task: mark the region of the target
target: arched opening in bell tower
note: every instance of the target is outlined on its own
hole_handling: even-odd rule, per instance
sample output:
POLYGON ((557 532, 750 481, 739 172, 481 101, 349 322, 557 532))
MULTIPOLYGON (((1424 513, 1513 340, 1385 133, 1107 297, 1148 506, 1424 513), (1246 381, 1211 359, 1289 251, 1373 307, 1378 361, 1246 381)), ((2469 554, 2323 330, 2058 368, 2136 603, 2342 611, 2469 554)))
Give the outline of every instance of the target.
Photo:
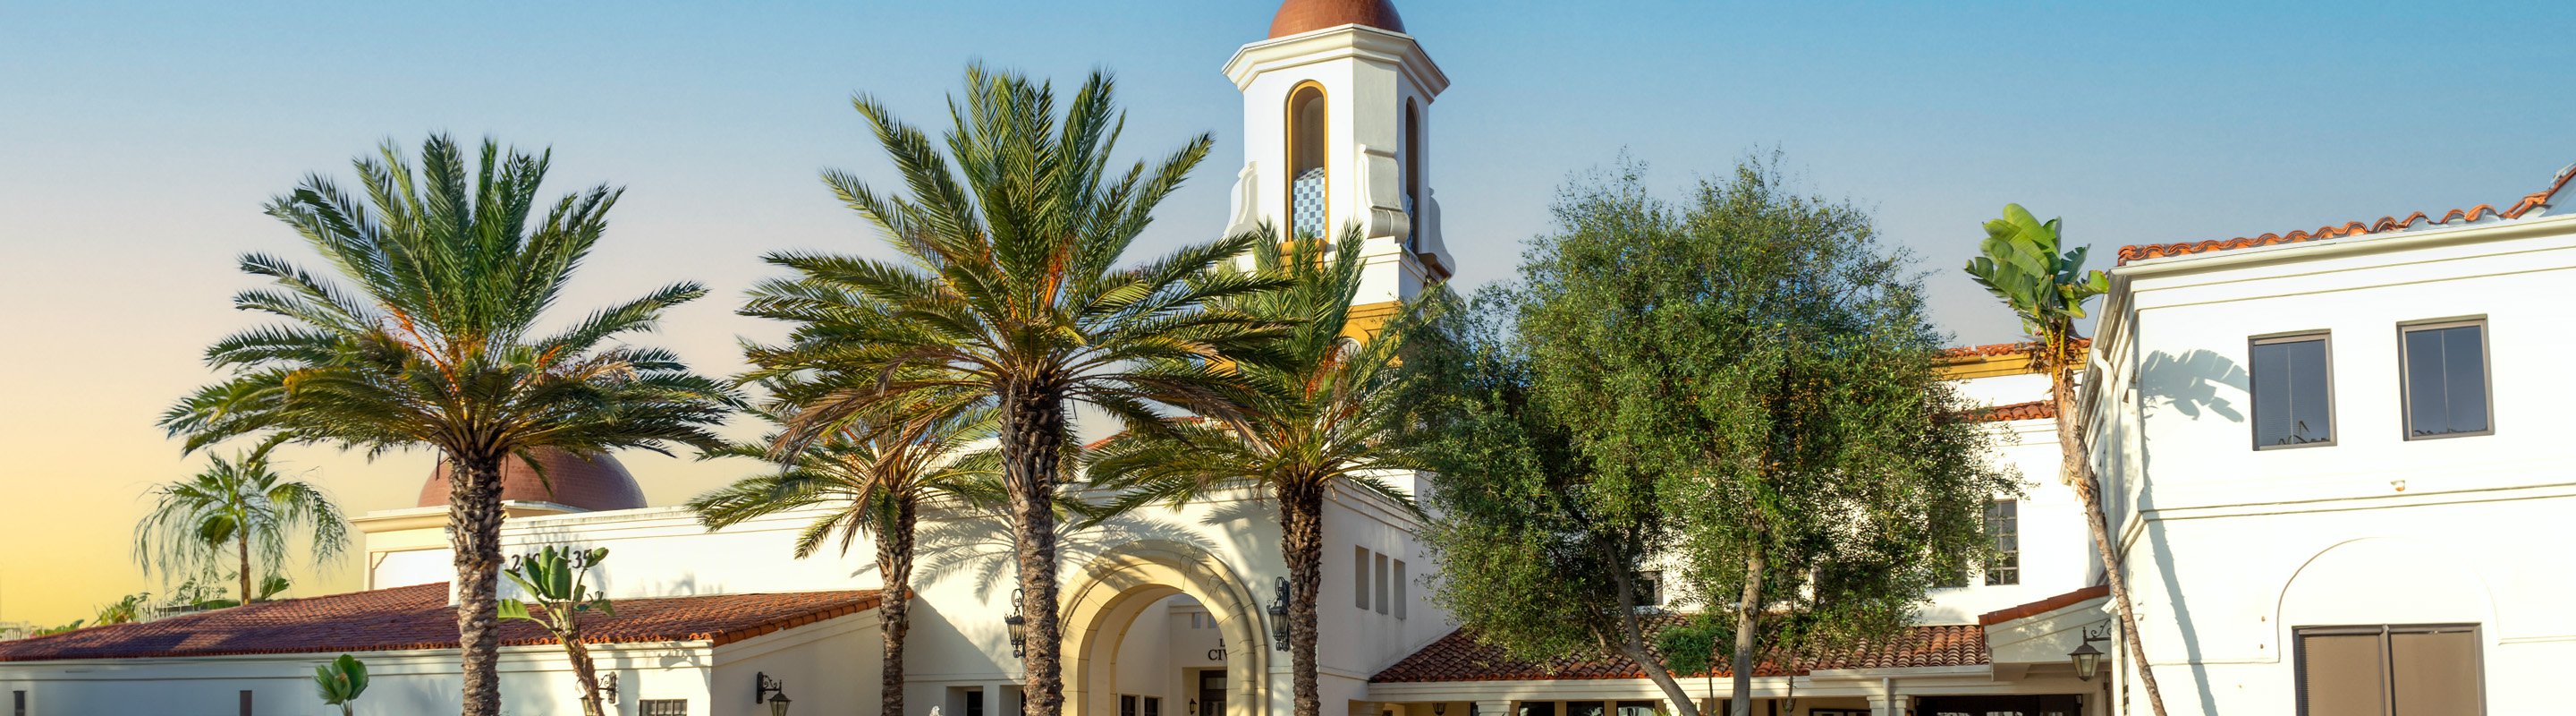
POLYGON ((1420 122, 1418 104, 1408 99, 1404 104, 1402 120, 1402 139, 1399 169, 1402 175, 1402 209, 1407 219, 1407 229, 1404 245, 1408 251, 1419 251, 1419 238, 1423 225, 1420 212, 1425 199, 1422 195, 1422 154, 1420 122))
POLYGON ((1327 104, 1322 85, 1306 81, 1290 91, 1287 107, 1287 162, 1289 181, 1287 215, 1291 238, 1314 238, 1327 236, 1327 104))

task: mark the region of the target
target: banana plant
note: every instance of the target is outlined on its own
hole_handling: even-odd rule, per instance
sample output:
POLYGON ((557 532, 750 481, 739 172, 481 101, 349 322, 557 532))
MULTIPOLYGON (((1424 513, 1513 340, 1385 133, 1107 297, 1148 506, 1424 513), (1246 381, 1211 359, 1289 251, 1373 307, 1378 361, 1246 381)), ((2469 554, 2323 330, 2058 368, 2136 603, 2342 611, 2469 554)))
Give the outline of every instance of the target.
POLYGON ((368 686, 367 668, 359 659, 347 654, 342 654, 334 660, 317 666, 314 679, 321 698, 325 704, 339 706, 342 716, 353 716, 355 702, 368 686))
POLYGON ((564 646, 579 683, 584 716, 605 716, 597 676, 585 645, 581 641, 579 616, 592 611, 604 616, 613 616, 613 607, 604 593, 592 591, 587 583, 588 574, 609 555, 606 547, 582 551, 548 546, 537 554, 515 557, 503 574, 535 602, 513 598, 499 599, 498 615, 501 620, 521 619, 539 623, 564 646))

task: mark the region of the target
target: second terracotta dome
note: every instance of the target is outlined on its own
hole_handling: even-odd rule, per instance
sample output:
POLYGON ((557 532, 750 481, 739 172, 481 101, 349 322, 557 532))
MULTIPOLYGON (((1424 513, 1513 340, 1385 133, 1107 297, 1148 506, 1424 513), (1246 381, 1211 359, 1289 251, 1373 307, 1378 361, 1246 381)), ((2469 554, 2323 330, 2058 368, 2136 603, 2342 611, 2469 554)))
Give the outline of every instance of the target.
POLYGON ((1355 24, 1397 32, 1406 30, 1391 0, 1285 0, 1274 17, 1269 36, 1276 38, 1344 25, 1355 24))
MULTIPOLYGON (((647 506, 644 494, 633 476, 612 457, 605 455, 587 458, 563 450, 539 450, 535 460, 544 467, 543 479, 523 460, 513 457, 504 460, 501 473, 503 501, 549 502, 588 511, 633 509, 647 506)), ((443 459, 421 491, 417 505, 424 507, 448 505, 450 489, 449 467, 443 459)))

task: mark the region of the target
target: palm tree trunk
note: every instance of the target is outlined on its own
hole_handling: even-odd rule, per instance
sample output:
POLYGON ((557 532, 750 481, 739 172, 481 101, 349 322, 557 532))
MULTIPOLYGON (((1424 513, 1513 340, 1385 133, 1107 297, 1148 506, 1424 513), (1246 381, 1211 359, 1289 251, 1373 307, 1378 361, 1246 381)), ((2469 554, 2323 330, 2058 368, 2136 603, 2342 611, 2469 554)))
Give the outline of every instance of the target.
POLYGON ((249 528, 246 523, 237 528, 239 538, 237 541, 239 568, 239 580, 240 590, 236 605, 249 605, 253 599, 252 585, 249 528))
POLYGON ((503 515, 500 503, 500 456, 462 460, 451 457, 450 529, 457 594, 457 613, 462 661, 463 716, 498 716, 501 702, 497 666, 499 635, 497 608, 497 585, 501 560, 499 536, 503 515))
POLYGON ((881 716, 904 716, 905 642, 908 632, 909 577, 912 570, 915 544, 916 499, 910 495, 897 495, 892 523, 879 530, 877 545, 877 559, 885 590, 880 608, 883 656, 881 684, 881 716))
POLYGON ((1745 586, 1739 600, 1736 618, 1729 710, 1731 716, 1751 716, 1750 682, 1755 664, 1755 633, 1761 602, 1761 593, 1767 565, 1765 553, 1757 546, 1747 558, 1745 586))
POLYGON ((2154 673, 2145 655, 2120 559, 2107 526, 2107 518, 2089 462, 2081 424, 2077 421, 2072 368, 2061 359, 2071 354, 2064 347, 2065 338, 2059 337, 2039 349, 2049 351, 2059 359, 2052 359, 2051 391, 2062 458, 2061 472, 2079 497, 2086 512, 2086 522, 2105 568, 2106 579, 2114 600, 2124 636, 2154 716, 2165 716, 2165 711, 2154 673))
MULTIPOLYGON (((1292 672, 1293 716, 1319 716, 1320 696, 1317 674, 1316 652, 1319 639, 1318 600, 1322 546, 1322 487, 1302 480, 1279 484, 1283 555, 1287 564, 1290 585, 1288 625, 1292 672)), ((1242 648, 1259 648, 1248 643, 1242 648)))
POLYGON ((1021 594, 1020 608, 1025 619, 1024 666, 1024 716, 1061 716, 1063 701, 1058 605, 1057 554, 1053 501, 1065 426, 1062 386, 1050 384, 1027 384, 1008 387, 1001 393, 1004 461, 1021 594))

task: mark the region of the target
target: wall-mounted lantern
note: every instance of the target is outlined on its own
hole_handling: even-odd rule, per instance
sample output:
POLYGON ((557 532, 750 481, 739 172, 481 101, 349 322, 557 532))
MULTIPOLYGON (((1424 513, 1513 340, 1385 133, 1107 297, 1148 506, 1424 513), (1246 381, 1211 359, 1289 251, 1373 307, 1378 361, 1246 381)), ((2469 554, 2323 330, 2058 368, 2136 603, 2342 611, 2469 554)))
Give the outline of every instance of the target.
POLYGON ((2094 641, 2107 641, 2110 627, 2106 624, 2097 631, 2089 627, 2082 630, 2083 643, 2068 654, 2079 680, 2088 681, 2099 671, 2105 653, 2093 646, 2094 641))
POLYGON ((613 705, 619 704, 618 685, 618 672, 612 671, 600 675, 598 689, 602 696, 603 703, 613 705))
POLYGON ((755 704, 768 704, 771 716, 787 716, 792 701, 783 691, 783 682, 761 672, 756 674, 755 704))
POLYGON ((1026 632, 1026 620, 1021 607, 1024 596, 1023 590, 1015 589, 1012 594, 1012 609, 1005 619, 1013 657, 1020 658, 1025 656, 1026 632))
POLYGON ((1272 622, 1272 634, 1274 638, 1274 648, 1279 651, 1286 651, 1290 649, 1289 638, 1290 626, 1288 620, 1289 583, 1285 577, 1274 577, 1274 600, 1268 609, 1272 622))

